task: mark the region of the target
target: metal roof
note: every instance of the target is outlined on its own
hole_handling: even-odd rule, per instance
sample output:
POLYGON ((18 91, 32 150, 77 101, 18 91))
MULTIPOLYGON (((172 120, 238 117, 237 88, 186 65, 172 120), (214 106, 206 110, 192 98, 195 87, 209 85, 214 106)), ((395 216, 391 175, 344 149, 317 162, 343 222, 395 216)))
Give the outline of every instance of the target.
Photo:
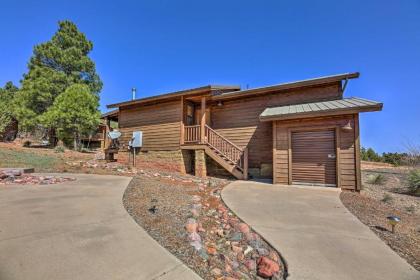
POLYGON ((327 76, 309 79, 290 82, 269 86, 249 89, 245 90, 226 92, 213 97, 213 100, 221 100, 235 98, 241 98, 249 95, 253 95, 262 93, 266 93, 293 89, 297 88, 314 86, 331 83, 357 78, 360 76, 360 72, 354 72, 352 73, 347 73, 327 76))
POLYGON ((374 111, 382 111, 383 103, 355 97, 343 99, 319 102, 300 104, 283 106, 277 107, 267 108, 260 114, 260 121, 281 120, 306 117, 333 115, 346 113, 350 113, 374 111))

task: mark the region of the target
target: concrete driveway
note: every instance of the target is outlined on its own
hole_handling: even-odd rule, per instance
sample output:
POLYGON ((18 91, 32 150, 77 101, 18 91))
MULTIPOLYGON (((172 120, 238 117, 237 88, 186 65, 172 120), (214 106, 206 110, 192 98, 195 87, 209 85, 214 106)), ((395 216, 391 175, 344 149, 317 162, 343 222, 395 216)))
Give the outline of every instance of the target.
POLYGON ((290 275, 288 279, 303 280, 309 279, 314 280, 354 280, 409 280, 420 279, 420 274, 404 260, 395 253, 368 228, 364 225, 345 208, 339 198, 339 191, 335 189, 302 187, 290 187, 246 181, 236 181, 225 188, 222 193, 222 197, 226 204, 241 218, 248 223, 279 251, 287 261, 290 275))
POLYGON ((17 279, 90 279, 201 279, 150 237, 141 227, 137 225, 127 213, 122 204, 122 197, 130 178, 125 177, 96 175, 66 175, 70 177, 77 177, 76 181, 53 185, 23 186, 0 186, 0 280, 17 279))

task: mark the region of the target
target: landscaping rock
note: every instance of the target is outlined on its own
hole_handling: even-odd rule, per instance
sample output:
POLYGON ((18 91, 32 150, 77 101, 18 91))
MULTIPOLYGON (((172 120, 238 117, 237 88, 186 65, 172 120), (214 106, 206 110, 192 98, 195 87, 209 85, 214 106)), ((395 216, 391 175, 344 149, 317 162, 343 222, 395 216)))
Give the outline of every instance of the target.
POLYGON ((196 233, 198 228, 198 224, 196 220, 192 218, 188 219, 186 224, 185 227, 188 233, 196 233))
POLYGON ((278 263, 264 256, 258 259, 258 269, 257 273, 259 277, 260 276, 264 278, 269 278, 273 276, 274 274, 279 272, 280 270, 278 263))
POLYGON ((248 225, 244 223, 239 223, 237 227, 238 229, 241 233, 246 235, 247 234, 250 232, 250 229, 248 225))

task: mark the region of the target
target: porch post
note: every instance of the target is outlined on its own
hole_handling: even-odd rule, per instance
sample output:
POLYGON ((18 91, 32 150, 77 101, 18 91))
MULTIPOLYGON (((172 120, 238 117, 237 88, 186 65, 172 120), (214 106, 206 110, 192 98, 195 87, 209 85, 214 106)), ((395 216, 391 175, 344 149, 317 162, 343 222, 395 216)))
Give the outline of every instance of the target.
POLYGON ((201 99, 201 118, 200 122, 201 130, 200 128, 201 133, 200 137, 201 143, 205 143, 205 132, 206 114, 206 98, 203 96, 201 99))
POLYGON ((185 142, 185 138, 184 140, 185 135, 184 120, 184 98, 185 97, 181 96, 181 113, 180 130, 180 145, 183 145, 185 142))
POLYGON ((243 156, 244 162, 244 166, 243 168, 244 178, 242 179, 247 180, 248 180, 248 147, 245 147, 244 150, 244 158, 243 156))
POLYGON ((106 118, 106 125, 104 133, 103 147, 101 148, 104 150, 108 148, 109 147, 109 143, 108 132, 110 132, 110 119, 108 118, 106 118))

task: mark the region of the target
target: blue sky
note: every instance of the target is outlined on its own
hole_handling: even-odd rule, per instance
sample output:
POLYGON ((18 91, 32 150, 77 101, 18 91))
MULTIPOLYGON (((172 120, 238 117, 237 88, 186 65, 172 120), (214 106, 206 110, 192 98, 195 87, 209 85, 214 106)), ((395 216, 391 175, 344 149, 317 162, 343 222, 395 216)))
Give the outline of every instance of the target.
POLYGON ((95 45, 91 56, 104 83, 101 95, 101 110, 106 111, 105 105, 129 99, 131 94, 130 90, 134 85, 138 90, 138 97, 209 84, 231 84, 255 87, 333 74, 357 71, 362 72, 359 79, 350 81, 345 96, 357 96, 384 102, 384 111, 379 113, 366 113, 361 115, 361 145, 372 147, 381 152, 404 150, 404 141, 420 142, 420 0, 390 1, 353 1, 344 3, 340 1, 248 1, 244 0, 220 1, 183 1, 123 1, 0 1, 0 86, 10 79, 17 84, 24 73, 34 45, 48 40, 55 33, 58 20, 68 19, 73 20, 95 45))

